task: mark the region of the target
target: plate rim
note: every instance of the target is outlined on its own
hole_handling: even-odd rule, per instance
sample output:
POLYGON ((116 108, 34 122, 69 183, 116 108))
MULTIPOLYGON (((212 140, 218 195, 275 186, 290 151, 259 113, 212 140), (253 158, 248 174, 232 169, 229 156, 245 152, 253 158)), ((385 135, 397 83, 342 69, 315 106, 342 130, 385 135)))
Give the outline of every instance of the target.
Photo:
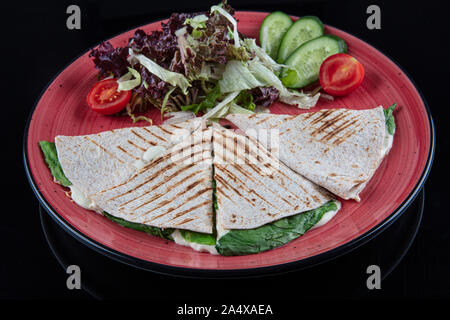
MULTIPOLYGON (((415 199, 423 187, 430 173, 435 153, 435 127, 429 106, 421 90, 409 74, 397 61, 374 45, 370 44, 354 34, 328 24, 324 25, 346 33, 352 36, 378 51, 386 57, 401 70, 417 91, 424 105, 430 129, 430 146, 425 166, 418 181, 413 189, 401 204, 381 222, 363 234, 352 240, 332 249, 313 256, 298 260, 269 266, 234 269, 220 269, 196 268, 168 265, 138 258, 111 248, 85 235, 61 216, 41 194, 33 177, 30 169, 27 149, 29 128, 34 112, 42 97, 53 82, 62 72, 79 58, 100 44, 97 44, 77 55, 66 64, 50 79, 36 99, 30 112, 24 129, 23 142, 23 160, 27 179, 39 203, 57 224, 76 239, 94 250, 115 260, 140 269, 167 275, 189 278, 224 278, 255 277, 277 273, 282 273, 314 266, 338 257, 355 249, 371 240, 385 230, 400 217, 415 199)), ((166 20, 166 19, 153 19, 147 23, 116 34, 101 41, 108 41, 120 35, 145 26, 149 24, 166 20)), ((268 12, 253 10, 239 10, 238 13, 259 13, 263 14, 268 12)))

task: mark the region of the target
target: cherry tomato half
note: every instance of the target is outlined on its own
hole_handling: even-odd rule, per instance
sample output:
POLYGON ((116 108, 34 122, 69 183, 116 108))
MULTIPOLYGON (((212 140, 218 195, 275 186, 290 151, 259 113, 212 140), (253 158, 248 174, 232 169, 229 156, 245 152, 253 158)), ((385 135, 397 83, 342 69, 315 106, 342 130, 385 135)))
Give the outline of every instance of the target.
POLYGON ((356 89, 362 83, 364 76, 364 69, 361 63, 351 56, 344 53, 338 53, 327 58, 321 65, 319 73, 319 79, 321 87, 329 94, 335 96, 340 96, 345 95, 356 89))
POLYGON ((114 114, 120 111, 125 108, 131 97, 131 90, 117 92, 118 85, 116 79, 107 79, 96 83, 91 89, 87 96, 87 103, 91 109, 102 114, 109 115, 114 114))

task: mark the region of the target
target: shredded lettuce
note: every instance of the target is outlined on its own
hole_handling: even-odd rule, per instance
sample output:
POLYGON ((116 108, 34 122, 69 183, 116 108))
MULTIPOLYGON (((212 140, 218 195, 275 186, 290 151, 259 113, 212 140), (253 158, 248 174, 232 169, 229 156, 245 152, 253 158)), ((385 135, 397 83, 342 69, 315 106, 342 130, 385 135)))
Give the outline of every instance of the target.
POLYGON ((142 115, 137 116, 133 114, 133 110, 132 112, 131 107, 129 104, 126 107, 127 115, 131 118, 133 123, 135 123, 139 121, 147 121, 151 126, 153 123, 152 119, 142 115))
POLYGON ((192 18, 187 18, 184 23, 185 25, 189 25, 195 30, 199 28, 204 29, 202 28, 206 28, 206 22, 208 19, 208 17, 206 15, 202 14, 203 15, 198 15, 192 18))
POLYGON ((317 94, 313 96, 308 95, 301 92, 290 90, 284 87, 281 81, 273 72, 257 59, 254 59, 248 62, 248 67, 251 72, 258 80, 262 82, 267 86, 272 86, 279 90, 280 94, 280 101, 292 105, 297 105, 298 108, 308 109, 314 106, 319 98, 320 94, 317 94))
POLYGON ((208 111, 203 117, 204 119, 215 118, 220 118, 227 114, 227 113, 229 109, 230 105, 239 94, 239 90, 235 92, 229 93, 222 101, 213 108, 208 111))
POLYGON ((227 64, 221 80, 219 80, 219 84, 221 92, 226 93, 245 90, 266 85, 262 82, 258 81, 245 64, 244 62, 235 60, 230 60, 227 64))
POLYGON ((217 12, 225 17, 233 26, 233 33, 234 45, 237 49, 238 48, 240 47, 240 43, 239 36, 237 28, 237 23, 235 19, 225 10, 219 5, 216 5, 211 7, 211 13, 217 12))
POLYGON ((229 114, 252 114, 255 112, 251 111, 255 109, 251 109, 251 110, 240 106, 235 103, 232 103, 229 108, 228 113, 229 114))
POLYGON ((117 91, 126 91, 131 90, 137 87, 141 84, 141 76, 139 72, 133 68, 127 67, 128 68, 128 72, 117 80, 118 86, 118 87, 117 91))
POLYGON ((249 51, 253 52, 259 61, 276 74, 279 74, 282 68, 287 66, 280 64, 279 64, 268 55, 262 48, 257 45, 255 39, 247 38, 242 41, 243 43, 249 51))
POLYGON ((145 56, 141 54, 134 54, 132 50, 130 50, 130 56, 135 59, 141 64, 150 72, 162 80, 174 86, 178 87, 182 90, 184 94, 187 94, 187 90, 191 85, 187 78, 182 74, 174 72, 167 70, 145 56))
POLYGON ((161 120, 163 120, 163 118, 166 107, 168 100, 169 99, 171 94, 175 89, 175 87, 172 87, 166 94, 163 100, 163 102, 161 106, 161 120))
POLYGON ((183 111, 191 111, 195 114, 196 114, 200 111, 204 112, 208 109, 213 108, 217 100, 222 94, 220 90, 219 84, 215 84, 217 85, 212 89, 201 103, 197 104, 193 104, 181 107, 182 112, 183 111))

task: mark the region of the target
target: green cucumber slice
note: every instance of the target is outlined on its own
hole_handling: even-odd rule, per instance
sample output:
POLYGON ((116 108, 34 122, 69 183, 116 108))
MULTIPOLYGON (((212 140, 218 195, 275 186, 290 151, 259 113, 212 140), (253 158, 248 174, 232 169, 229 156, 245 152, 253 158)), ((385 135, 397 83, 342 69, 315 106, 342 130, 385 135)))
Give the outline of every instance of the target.
POLYGON ((260 28, 259 35, 260 44, 267 54, 275 60, 276 59, 281 40, 284 34, 289 28, 293 23, 290 17, 286 14, 280 11, 276 11, 268 15, 263 21, 260 28))
POLYGON ((334 54, 347 52, 347 46, 344 40, 334 35, 325 35, 306 42, 298 48, 288 57, 284 63, 287 67, 283 68, 281 72, 280 77, 284 85, 289 88, 301 88, 310 84, 318 80, 319 76, 319 70, 322 63, 326 58, 334 54))
POLYGON ((291 25, 291 26, 284 35, 281 41, 278 52, 277 58, 277 62, 281 64, 300 46, 304 43, 312 39, 322 36, 324 32, 324 27, 322 22, 315 16, 304 16, 291 25))

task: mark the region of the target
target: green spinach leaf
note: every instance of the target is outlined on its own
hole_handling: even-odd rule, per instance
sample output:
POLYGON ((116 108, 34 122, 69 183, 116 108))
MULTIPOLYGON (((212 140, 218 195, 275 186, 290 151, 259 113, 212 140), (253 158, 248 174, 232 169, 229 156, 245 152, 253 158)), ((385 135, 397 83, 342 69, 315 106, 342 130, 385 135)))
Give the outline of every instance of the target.
POLYGON ((281 219, 254 229, 244 230, 231 230, 219 239, 217 242, 216 248, 219 253, 226 256, 254 254, 279 247, 301 236, 317 223, 318 223, 324 214, 329 211, 337 210, 337 206, 335 201, 329 201, 321 207, 292 216, 281 219))
POLYGON ((386 109, 384 109, 385 120, 386 122, 386 127, 389 134, 393 135, 395 132, 396 127, 394 118, 393 113, 394 110, 397 104, 395 103, 386 109))
POLYGON ((186 230, 179 229, 180 232, 184 239, 189 242, 202 244, 207 245, 215 245, 216 243, 216 238, 214 234, 210 234, 202 233, 186 230))
POLYGON ((110 220, 117 223, 122 226, 147 233, 156 236, 170 240, 172 240, 171 236, 170 236, 173 232, 174 230, 169 228, 165 229, 160 228, 147 225, 128 221, 124 219, 116 217, 111 215, 106 212, 103 212, 103 215, 110 220))
POLYGON ((65 187, 71 186, 71 182, 68 180, 63 171, 57 156, 57 151, 54 143, 46 141, 40 141, 39 144, 42 151, 44 155, 45 162, 46 162, 55 180, 65 187))

